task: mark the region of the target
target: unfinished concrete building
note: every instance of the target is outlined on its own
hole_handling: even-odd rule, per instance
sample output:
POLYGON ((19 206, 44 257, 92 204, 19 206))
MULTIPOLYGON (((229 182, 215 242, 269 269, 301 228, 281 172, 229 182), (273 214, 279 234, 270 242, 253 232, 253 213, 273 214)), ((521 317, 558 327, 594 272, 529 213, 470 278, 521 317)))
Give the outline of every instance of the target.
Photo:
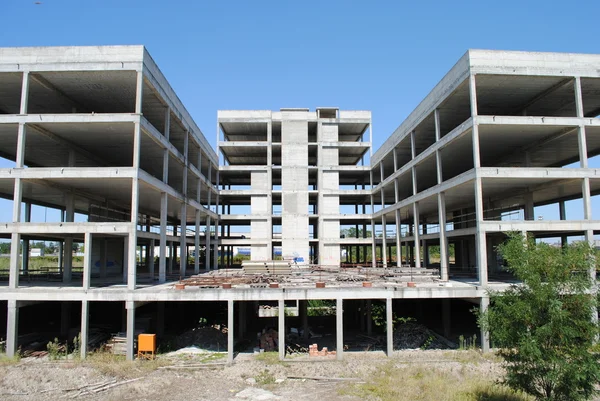
MULTIPOLYGON (((495 249, 509 231, 528 232, 543 240, 566 241, 581 238, 592 241, 600 228, 591 206, 593 197, 600 192, 600 179, 592 159, 600 153, 600 55, 487 51, 468 51, 378 150, 371 155, 371 112, 339 110, 331 107, 269 111, 219 111, 217 129, 218 158, 143 47, 119 47, 0 49, 0 155, 14 165, 0 169, 0 194, 12 202, 12 220, 0 223, 0 236, 11 241, 10 269, 0 284, 0 301, 6 304, 6 350, 12 356, 18 349, 20 327, 33 332, 32 326, 19 321, 40 313, 39 305, 58 305, 61 331, 73 316, 81 319, 82 355, 86 352, 91 307, 94 322, 111 307, 126 331, 128 359, 134 357, 134 334, 142 328, 135 312, 148 313, 152 328, 160 333, 169 317, 164 308, 190 305, 194 313, 219 308, 226 310, 229 362, 233 360, 234 341, 258 326, 258 303, 270 303, 280 309, 297 302, 299 324, 308 332, 307 300, 334 300, 336 357, 343 358, 344 334, 353 328, 371 330, 371 301, 385 304, 386 350, 393 353, 393 310, 419 309, 419 314, 448 332, 466 324, 472 304, 488 307, 487 289, 504 289, 509 278, 495 249), (186 281, 186 289, 175 289, 173 283, 193 273, 231 265, 231 249, 241 246, 251 247, 251 260, 268 262, 278 253, 298 263, 293 277, 248 278, 243 270, 223 269, 186 281), (61 248, 56 272, 41 275, 29 268, 28 240, 56 240, 61 248), (31 221, 30 204, 61 209, 61 222, 31 221), (73 270, 72 242, 84 243, 83 268, 73 270), (435 275, 414 285, 413 273, 432 271, 435 275), (177 264, 173 255, 194 254, 193 266, 186 266, 186 257, 177 264)), ((282 313, 273 318, 279 333, 279 357, 285 358, 285 334, 291 318, 282 313)), ((486 335, 480 335, 482 349, 490 347, 486 335)))
MULTIPOLYGON (((250 246, 252 261, 266 261, 275 259, 274 248, 280 248, 282 259, 295 259, 296 263, 340 267, 340 246, 358 245, 371 244, 371 240, 366 238, 340 238, 341 227, 350 226, 361 227, 361 233, 371 222, 365 208, 370 196, 369 166, 364 163, 371 153, 371 114, 367 111, 348 111, 321 107, 312 112, 307 109, 282 109, 278 112, 264 111, 218 111, 217 146, 225 164, 219 167, 219 183, 222 226, 226 227, 226 235, 222 237, 221 244, 225 246, 250 246)), ((363 249, 363 264, 367 260, 363 249)))

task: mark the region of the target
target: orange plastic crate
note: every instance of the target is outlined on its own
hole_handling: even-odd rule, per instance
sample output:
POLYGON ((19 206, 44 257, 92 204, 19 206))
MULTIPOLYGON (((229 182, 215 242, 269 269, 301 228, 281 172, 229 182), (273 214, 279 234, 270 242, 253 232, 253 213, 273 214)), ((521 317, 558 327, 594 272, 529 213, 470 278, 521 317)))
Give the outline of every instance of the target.
POLYGON ((138 352, 148 352, 154 354, 156 350, 156 334, 139 334, 138 339, 138 352))

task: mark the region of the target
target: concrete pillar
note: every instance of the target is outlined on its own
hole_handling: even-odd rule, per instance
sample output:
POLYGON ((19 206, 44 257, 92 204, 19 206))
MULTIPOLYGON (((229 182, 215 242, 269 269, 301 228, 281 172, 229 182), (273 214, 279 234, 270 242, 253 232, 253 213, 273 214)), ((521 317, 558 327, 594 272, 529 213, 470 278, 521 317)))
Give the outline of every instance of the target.
POLYGON ((125 284, 127 283, 129 266, 128 268, 129 262, 129 256, 128 258, 129 252, 128 253, 129 244, 129 240, 128 236, 125 236, 123 240, 123 268, 122 275, 123 283, 125 284))
POLYGON ((80 356, 82 360, 86 357, 88 350, 88 340, 89 318, 89 303, 87 300, 83 300, 82 303, 81 320, 80 343, 80 356))
POLYGON ((387 338, 387 356, 392 356, 393 352, 393 329, 394 331, 393 320, 392 299, 387 297, 386 302, 386 324, 387 332, 386 330, 387 338))
POLYGON ((160 233, 159 266, 159 283, 163 283, 166 282, 166 255, 167 241, 166 237, 167 221, 167 215, 168 197, 167 193, 161 193, 161 200, 160 223, 160 233))
POLYGON ((284 360, 285 356, 285 303, 283 299, 279 299, 278 302, 278 342, 279 360, 284 360))
POLYGON ((83 272, 83 283, 82 285, 84 290, 90 289, 91 283, 91 273, 93 261, 92 258, 92 235, 89 231, 84 234, 84 249, 83 272))
MULTIPOLYGON (((30 244, 30 239, 23 239, 22 266, 22 270, 25 275, 28 271, 29 262, 30 244)), ((25 222, 28 223, 31 221, 31 210, 32 206, 31 203, 25 203, 25 222)))
MULTIPOLYGON (((172 242, 170 242, 169 247, 169 259, 168 270, 168 274, 171 275, 173 274, 173 269, 176 257, 176 253, 175 244, 172 242)), ((174 226, 173 231, 173 236, 176 236, 176 226, 174 226)))
POLYGON ((233 300, 228 300, 228 340, 228 344, 227 348, 228 352, 227 360, 229 365, 233 364, 234 354, 234 304, 233 300))
POLYGON ((152 239, 149 242, 149 250, 148 254, 149 262, 149 273, 151 282, 155 281, 154 280, 155 274, 155 257, 154 253, 155 247, 155 241, 156 240, 152 239))
POLYGON ((27 71, 23 72, 22 83, 21 93, 20 112, 21 115, 27 114, 28 105, 29 85, 29 73, 30 72, 27 71))
POLYGON ((309 336, 308 315, 308 301, 306 300, 300 300, 299 305, 299 312, 303 333, 302 337, 304 340, 308 340, 309 336))
MULTIPOLYGON (((215 238, 213 246, 214 251, 213 256, 214 262, 213 260, 213 265, 217 270, 219 267, 219 239, 218 234, 219 224, 218 219, 215 219, 214 224, 215 229, 214 230, 215 234, 215 238)), ((217 209, 218 211, 218 207, 217 205, 217 209)))
MULTIPOLYGON (((70 283, 72 279, 72 263, 73 259, 72 255, 73 247, 73 239, 68 233, 64 243, 64 258, 63 281, 65 283, 70 283)), ((65 220, 70 223, 74 222, 74 197, 72 193, 66 193, 66 209, 65 220)))
POLYGON ((135 352, 134 348, 135 334, 135 302, 131 301, 126 301, 127 320, 126 335, 126 359, 130 361, 134 360, 135 352))
POLYGON ((186 236, 187 226, 186 204, 184 202, 181 207, 181 224, 180 247, 180 277, 184 278, 186 273, 187 263, 186 256, 187 256, 185 251, 187 246, 186 242, 187 242, 186 236))
POLYGON ((156 318, 156 328, 155 326, 157 336, 160 337, 164 335, 165 317, 165 302, 161 301, 159 301, 158 303, 157 301, 156 318))
POLYGON ((241 301, 239 302, 238 303, 238 337, 239 339, 243 339, 245 335, 246 325, 246 303, 242 301, 241 301))
POLYGON ((18 318, 19 310, 18 305, 16 300, 8 300, 7 315, 7 323, 6 346, 6 354, 10 359, 16 356, 18 348, 18 318))
POLYGON ((386 219, 385 215, 382 215, 382 245, 382 251, 383 267, 387 269, 387 238, 386 223, 386 219))
POLYGON ((442 281, 448 281, 449 277, 449 272, 448 243, 446 235, 446 217, 445 194, 443 191, 438 194, 438 218, 439 222, 440 248, 440 277, 442 281))
POLYGON ((451 300, 447 298, 443 298, 445 299, 442 299, 442 314, 443 330, 443 334, 445 338, 449 338, 451 334, 451 303, 450 305, 451 300))
MULTIPOLYGON (((560 201, 559 204, 559 215, 560 220, 566 220, 566 206, 565 201, 560 201)), ((561 238, 561 246, 566 246, 568 242, 568 238, 567 235, 562 235, 561 238)))
MULTIPOLYGON (((481 332, 481 344, 482 352, 486 353, 490 351, 489 334, 488 332, 482 329, 481 332)), ((489 306, 489 297, 485 296, 480 299, 480 309, 481 313, 485 313, 487 310, 489 306)))
POLYGON ((402 265, 402 257, 401 234, 401 217, 400 210, 396 208, 395 212, 396 228, 396 266, 399 267, 402 265))
POLYGON ((343 360, 344 345, 343 340, 343 301, 340 297, 336 301, 336 360, 343 360))
POLYGON ((206 243, 205 248, 206 248, 205 255, 205 269, 207 270, 211 270, 210 267, 210 249, 211 237, 210 239, 211 234, 210 230, 211 224, 211 218, 208 214, 206 217, 206 224, 205 239, 206 243))
POLYGON ((414 264, 416 268, 421 268, 420 245, 420 237, 419 228, 420 224, 419 219, 420 219, 419 212, 419 206, 418 202, 413 203, 414 227, 413 233, 414 243, 414 264))
MULTIPOLYGON (((100 264, 99 268, 100 272, 100 277, 102 278, 106 278, 107 276, 107 271, 108 247, 107 240, 108 239, 104 238, 99 240, 100 248, 100 264)), ((89 246, 86 243, 85 247, 89 246)))
POLYGON ((366 300, 366 317, 367 335, 371 336, 372 332, 372 302, 369 298, 369 300, 366 300))
POLYGON ((200 258, 199 259, 200 253, 200 239, 199 235, 200 229, 200 210, 195 210, 195 223, 194 246, 195 251, 194 264, 194 274, 199 274, 200 258))
POLYGON ((525 194, 524 216, 525 220, 531 221, 535 220, 534 209, 533 192, 529 192, 525 194))
POLYGON ((14 289, 19 286, 19 265, 20 259, 19 254, 20 240, 21 236, 17 233, 11 233, 11 253, 9 269, 9 288, 14 289))
POLYGON ((70 302, 61 302, 61 322, 60 335, 67 338, 69 330, 70 326, 71 306, 70 302))

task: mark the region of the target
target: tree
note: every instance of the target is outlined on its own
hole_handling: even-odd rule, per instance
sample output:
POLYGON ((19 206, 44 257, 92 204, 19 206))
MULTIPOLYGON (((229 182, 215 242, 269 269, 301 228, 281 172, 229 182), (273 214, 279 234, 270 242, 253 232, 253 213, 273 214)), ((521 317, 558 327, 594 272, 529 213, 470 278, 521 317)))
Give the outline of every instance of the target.
POLYGON ((541 242, 536 244, 534 239, 526 239, 520 234, 510 234, 507 242, 500 246, 499 250, 506 261, 509 269, 521 283, 512 285, 503 292, 490 292, 490 309, 479 316, 479 324, 489 332, 491 340, 495 346, 500 347, 499 355, 504 359, 506 366, 505 383, 513 389, 523 391, 541 400, 568 401, 587 400, 596 393, 595 387, 600 381, 599 355, 591 350, 598 334, 597 311, 597 301, 594 295, 595 287, 589 271, 596 262, 595 251, 587 242, 577 242, 562 248, 541 242))
POLYGON ((0 242, 0 254, 10 254, 11 247, 11 243, 9 242, 0 242))

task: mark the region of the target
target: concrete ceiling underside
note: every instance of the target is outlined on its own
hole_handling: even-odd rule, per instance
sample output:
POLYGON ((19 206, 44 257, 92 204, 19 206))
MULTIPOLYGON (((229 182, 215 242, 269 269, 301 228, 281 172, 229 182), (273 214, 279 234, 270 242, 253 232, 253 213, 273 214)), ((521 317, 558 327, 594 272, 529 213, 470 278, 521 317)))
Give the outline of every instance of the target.
POLYGON ((36 72, 30 74, 28 106, 28 113, 71 113, 75 112, 82 113, 135 113, 136 71, 61 71, 59 72, 36 72))

